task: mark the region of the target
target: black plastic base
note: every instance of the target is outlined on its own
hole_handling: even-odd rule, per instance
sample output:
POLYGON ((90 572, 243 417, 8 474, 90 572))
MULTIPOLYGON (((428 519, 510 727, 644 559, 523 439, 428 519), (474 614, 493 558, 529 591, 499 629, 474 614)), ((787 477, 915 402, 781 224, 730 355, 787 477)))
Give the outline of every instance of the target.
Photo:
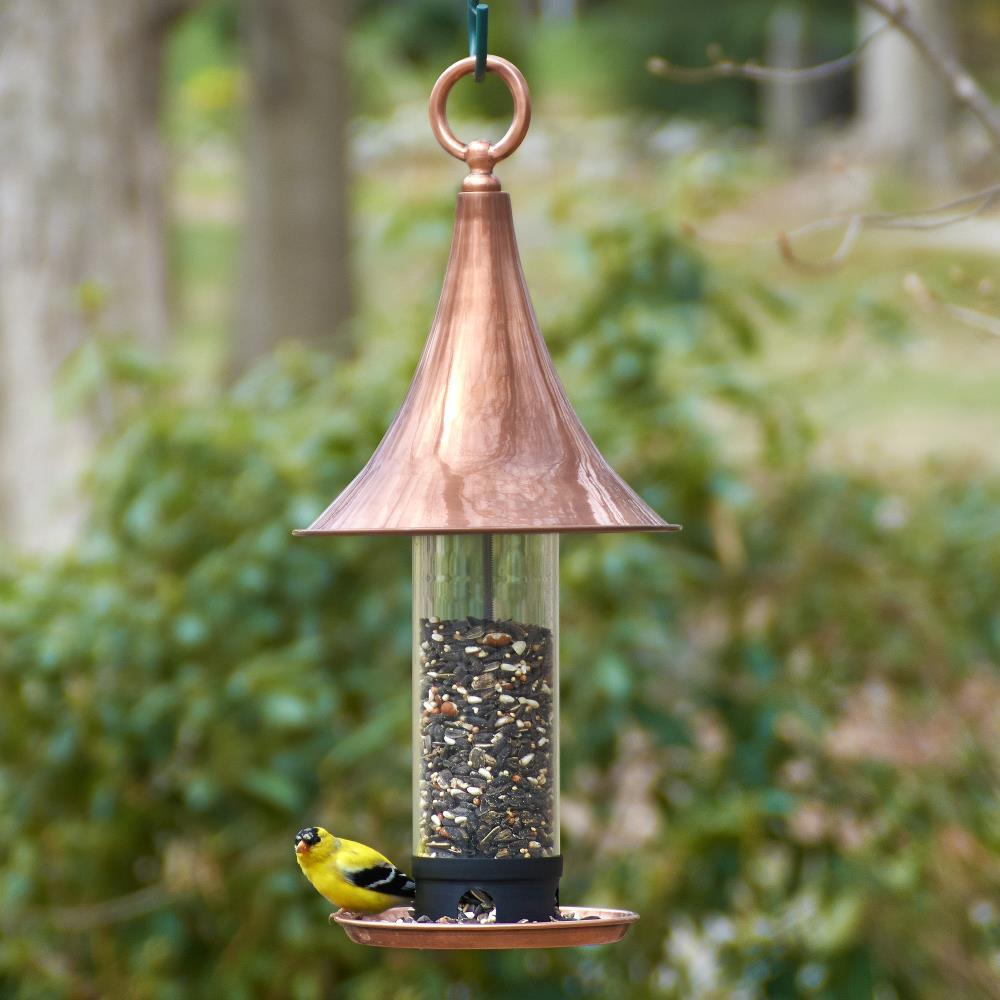
POLYGON ((501 923, 515 923, 520 920, 545 921, 558 912, 559 881, 563 867, 562 855, 546 858, 500 860, 488 859, 457 859, 414 857, 411 871, 416 882, 415 912, 418 917, 425 915, 435 920, 443 916, 456 917, 461 898, 470 890, 477 889, 487 893, 496 907, 496 922, 501 923))

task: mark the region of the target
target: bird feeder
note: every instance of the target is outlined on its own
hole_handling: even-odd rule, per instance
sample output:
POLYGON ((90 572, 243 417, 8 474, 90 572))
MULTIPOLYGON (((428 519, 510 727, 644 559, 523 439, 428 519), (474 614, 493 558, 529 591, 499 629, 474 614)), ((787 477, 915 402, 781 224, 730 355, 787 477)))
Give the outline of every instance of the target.
POLYGON ((376 451, 359 475, 302 535, 397 534, 411 536, 413 562, 413 875, 417 885, 414 920, 397 911, 342 923, 355 940, 399 947, 537 947, 617 940, 636 916, 623 911, 576 911, 560 910, 558 539, 562 533, 678 530, 660 518, 609 468, 569 404, 538 327, 519 258, 509 198, 492 172, 495 164, 515 151, 529 129, 530 97, 523 75, 508 60, 488 55, 485 68, 503 79, 514 99, 514 121, 500 142, 463 142, 454 136, 446 117, 447 95, 459 79, 475 71, 476 58, 461 59, 440 76, 429 99, 431 128, 441 146, 471 169, 458 195, 454 235, 438 308, 409 393, 376 451), (429 923, 484 908, 491 907, 490 923, 429 923))

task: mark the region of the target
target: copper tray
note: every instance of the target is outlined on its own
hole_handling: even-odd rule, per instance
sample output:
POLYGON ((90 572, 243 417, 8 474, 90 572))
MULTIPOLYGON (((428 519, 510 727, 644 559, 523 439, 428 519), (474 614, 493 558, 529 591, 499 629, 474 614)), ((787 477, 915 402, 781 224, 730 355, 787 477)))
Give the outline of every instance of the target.
POLYGON ((376 915, 362 916, 332 914, 330 919, 341 926, 353 942, 377 947, 446 950, 489 950, 570 947, 611 943, 621 940, 631 925, 639 919, 638 914, 626 910, 563 906, 560 911, 599 919, 555 921, 546 923, 498 924, 456 923, 452 924, 422 923, 396 923, 397 918, 409 915, 409 907, 395 907, 376 915))

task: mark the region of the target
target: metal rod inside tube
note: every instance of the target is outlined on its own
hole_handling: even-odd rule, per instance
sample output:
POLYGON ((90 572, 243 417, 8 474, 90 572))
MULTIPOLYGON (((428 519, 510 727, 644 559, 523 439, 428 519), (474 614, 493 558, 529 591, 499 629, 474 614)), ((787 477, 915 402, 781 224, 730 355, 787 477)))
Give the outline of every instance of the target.
POLYGON ((483 575, 484 617, 491 622, 494 616, 493 569, 493 533, 483 534, 483 575))

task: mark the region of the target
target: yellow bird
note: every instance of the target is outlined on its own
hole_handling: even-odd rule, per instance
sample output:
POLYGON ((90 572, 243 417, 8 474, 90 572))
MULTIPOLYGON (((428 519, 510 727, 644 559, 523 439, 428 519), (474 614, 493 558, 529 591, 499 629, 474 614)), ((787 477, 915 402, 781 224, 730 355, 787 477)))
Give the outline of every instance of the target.
POLYGON ((415 883, 411 878, 398 870, 389 860, 375 850, 360 843, 335 837, 322 827, 308 827, 298 832, 295 838, 295 854, 299 867, 316 890, 330 902, 343 910, 362 913, 378 913, 392 906, 404 904, 414 899, 415 883))

